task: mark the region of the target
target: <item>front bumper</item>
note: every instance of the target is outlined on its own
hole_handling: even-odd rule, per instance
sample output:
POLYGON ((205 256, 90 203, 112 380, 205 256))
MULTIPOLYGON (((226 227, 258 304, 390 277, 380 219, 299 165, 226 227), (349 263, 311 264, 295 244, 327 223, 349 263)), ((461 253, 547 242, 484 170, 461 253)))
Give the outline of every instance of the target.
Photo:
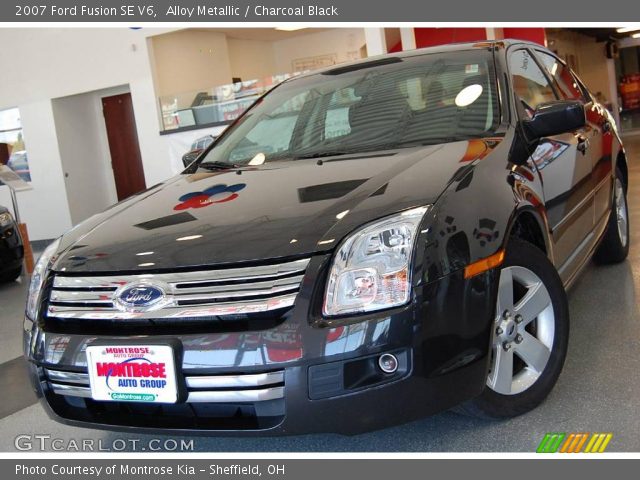
MULTIPOLYGON (((271 435, 322 432, 354 434, 406 422, 448 409, 481 393, 486 381, 490 335, 494 306, 495 273, 491 271, 468 280, 459 272, 415 289, 412 303, 399 309, 368 316, 360 321, 322 326, 313 322, 309 313, 312 294, 303 288, 296 303, 279 326, 262 331, 180 334, 169 337, 181 342, 183 350, 181 374, 190 379, 189 401, 172 405, 154 405, 125 402, 99 402, 85 396, 69 395, 55 386, 66 382, 58 375, 52 379, 51 372, 71 373, 77 383, 77 374, 86 373, 85 347, 97 339, 115 342, 133 337, 114 335, 102 336, 48 332, 44 326, 25 321, 25 352, 29 361, 32 383, 46 410, 52 418, 70 425, 128 431, 187 433, 271 435), (270 374, 276 383, 251 389, 270 389, 271 394, 242 400, 234 388, 214 388, 201 380, 213 377, 253 378, 270 374), (378 355, 393 352, 401 360, 397 373, 386 375, 376 368, 378 355), (195 400, 206 386, 204 400, 195 400)), ((139 336, 141 341, 164 341, 168 336, 139 336)))

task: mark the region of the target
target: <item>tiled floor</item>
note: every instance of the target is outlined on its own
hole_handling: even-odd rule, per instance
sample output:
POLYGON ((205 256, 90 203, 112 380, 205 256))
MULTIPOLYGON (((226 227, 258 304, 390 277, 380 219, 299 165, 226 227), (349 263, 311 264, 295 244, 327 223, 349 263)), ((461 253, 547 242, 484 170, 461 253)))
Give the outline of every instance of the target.
MULTIPOLYGON (((315 435, 266 439, 198 437, 194 440, 195 450, 203 451, 533 451, 546 432, 612 432, 614 436, 607 451, 640 451, 640 313, 637 300, 640 295, 640 135, 628 138, 626 148, 631 155, 629 197, 632 247, 628 261, 618 265, 605 267, 589 266, 570 292, 572 328, 568 358, 558 384, 546 402, 533 412, 512 420, 497 422, 480 421, 450 413, 445 413, 406 425, 358 436, 315 435)), ((14 451, 14 438, 20 434, 44 434, 64 440, 100 439, 107 449, 117 439, 143 439, 155 438, 67 427, 49 420, 40 406, 30 398, 23 398, 24 407, 12 413, 15 408, 9 405, 0 413, 0 446, 0 451, 14 451)), ((24 385, 21 381, 21 371, 13 360, 20 355, 20 332, 25 291, 24 283, 0 286, 0 362, 1 388, 14 388, 24 393, 24 385)), ((12 391, 3 391, 2 395, 15 396, 12 391)))

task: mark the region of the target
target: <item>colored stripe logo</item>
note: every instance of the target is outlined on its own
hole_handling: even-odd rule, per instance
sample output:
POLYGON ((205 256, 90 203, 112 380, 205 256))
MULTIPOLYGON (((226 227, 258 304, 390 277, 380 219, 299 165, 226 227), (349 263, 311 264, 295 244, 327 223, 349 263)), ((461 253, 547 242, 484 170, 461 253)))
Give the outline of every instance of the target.
POLYGON ((612 433, 547 433, 542 440, 536 451, 538 453, 603 453, 606 449, 613 436, 612 433))

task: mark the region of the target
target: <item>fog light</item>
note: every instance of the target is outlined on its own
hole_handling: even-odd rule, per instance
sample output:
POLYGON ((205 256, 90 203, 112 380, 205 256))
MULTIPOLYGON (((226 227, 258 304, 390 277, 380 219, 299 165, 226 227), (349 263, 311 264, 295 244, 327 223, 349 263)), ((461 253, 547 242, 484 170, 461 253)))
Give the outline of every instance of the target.
POLYGON ((379 357, 378 362, 379 367, 384 373, 391 374, 396 372, 398 368, 398 360, 395 355, 389 354, 384 354, 379 357))

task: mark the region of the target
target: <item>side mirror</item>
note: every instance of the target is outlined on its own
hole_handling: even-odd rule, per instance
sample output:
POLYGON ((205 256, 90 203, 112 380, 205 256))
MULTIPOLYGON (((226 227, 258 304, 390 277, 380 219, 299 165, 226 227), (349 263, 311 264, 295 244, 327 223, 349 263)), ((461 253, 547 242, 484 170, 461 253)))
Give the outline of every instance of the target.
POLYGON ((581 102, 570 100, 564 100, 560 101, 552 102, 542 104, 537 107, 532 118, 522 122, 527 136, 530 140, 537 140, 544 137, 570 132, 578 129, 582 127, 586 124, 586 116, 584 106, 581 102))
POLYGON ((185 168, 187 167, 196 160, 202 151, 202 149, 197 149, 189 152, 183 155, 182 160, 183 164, 185 168))

